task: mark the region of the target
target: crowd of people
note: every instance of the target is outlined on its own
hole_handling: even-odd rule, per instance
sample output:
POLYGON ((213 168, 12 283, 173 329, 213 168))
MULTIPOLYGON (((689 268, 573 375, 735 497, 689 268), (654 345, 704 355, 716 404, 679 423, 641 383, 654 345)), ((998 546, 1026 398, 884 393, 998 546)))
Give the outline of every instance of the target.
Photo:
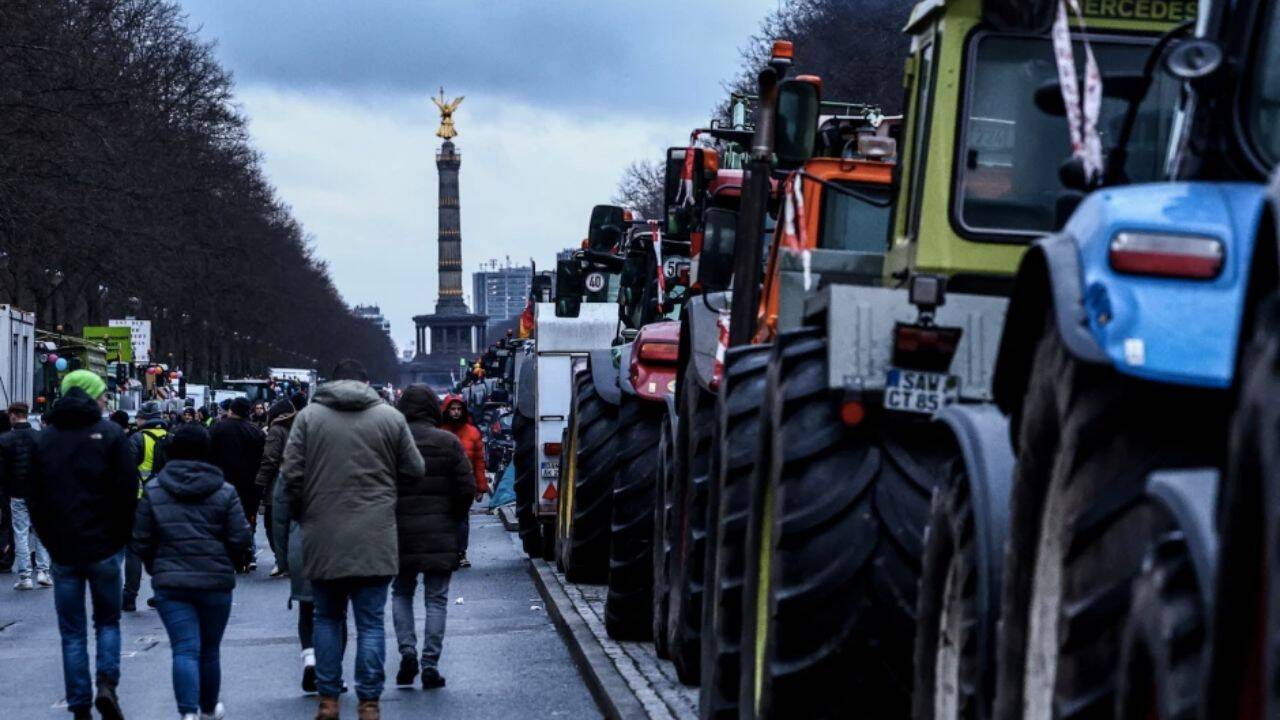
POLYGON ((22 402, 8 407, 8 428, 0 434, 1 549, 10 550, 18 592, 51 587, 61 637, 66 704, 76 718, 124 718, 119 696, 122 612, 136 612, 144 568, 151 581, 148 605, 157 609, 172 647, 172 682, 178 713, 183 720, 225 718, 220 695, 220 644, 231 614, 237 575, 256 571, 255 535, 259 516, 275 561, 272 577, 288 577, 290 608, 296 604, 303 691, 320 695, 316 720, 338 719, 349 611, 355 626, 355 686, 359 720, 377 720, 385 678, 386 648, 384 610, 390 593, 399 660, 395 684, 433 689, 446 685, 439 668, 452 572, 468 565, 469 508, 488 491, 482 440, 459 396, 441 399, 426 385, 410 385, 393 405, 370 386, 363 366, 347 359, 315 393, 280 397, 269 405, 238 398, 217 409, 189 406, 170 413, 146 402, 133 421, 123 412, 104 417, 105 382, 94 373, 77 369, 62 379, 61 395, 35 429, 22 402), (90 602, 97 654, 90 672, 86 595, 90 602), (414 600, 420 582, 423 590, 422 638, 417 638, 414 600))

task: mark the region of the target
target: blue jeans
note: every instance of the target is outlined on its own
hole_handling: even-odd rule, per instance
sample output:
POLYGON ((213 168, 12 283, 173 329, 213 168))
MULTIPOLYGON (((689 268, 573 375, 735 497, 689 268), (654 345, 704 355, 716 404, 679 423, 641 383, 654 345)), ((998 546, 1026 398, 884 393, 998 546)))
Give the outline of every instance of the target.
POLYGON ((230 615, 233 592, 171 589, 156 588, 155 593, 157 609, 169 637, 172 650, 172 683, 179 713, 213 712, 218 701, 220 689, 220 644, 230 615))
POLYGON ((354 616, 357 634, 355 665, 355 685, 357 697, 362 700, 379 699, 382 693, 385 679, 385 608, 390 577, 368 577, 331 580, 312 579, 315 610, 315 628, 316 676, 319 695, 326 697, 337 697, 342 689, 342 666, 347 607, 350 602, 354 616))
MULTIPOLYGON (((438 669, 446 623, 449 585, 452 574, 447 571, 423 572, 424 602, 424 620, 421 662, 423 668, 438 669)), ((417 584, 418 572, 405 572, 396 577, 392 590, 393 598, 392 602, 393 620, 399 650, 402 655, 414 655, 417 651, 417 641, 414 629, 415 622, 413 604, 417 584)))
POLYGON ((50 569, 50 557, 33 528, 25 499, 10 499, 15 553, 15 568, 20 578, 29 578, 32 573, 32 553, 35 553, 35 571, 46 572, 50 569))
POLYGON ((85 590, 87 585, 92 603, 96 642, 96 673, 99 680, 114 684, 119 681, 121 645, 120 622, 122 593, 121 552, 98 562, 81 565, 52 564, 55 606, 61 637, 65 691, 68 709, 72 711, 90 708, 93 697, 93 685, 89 668, 85 590))

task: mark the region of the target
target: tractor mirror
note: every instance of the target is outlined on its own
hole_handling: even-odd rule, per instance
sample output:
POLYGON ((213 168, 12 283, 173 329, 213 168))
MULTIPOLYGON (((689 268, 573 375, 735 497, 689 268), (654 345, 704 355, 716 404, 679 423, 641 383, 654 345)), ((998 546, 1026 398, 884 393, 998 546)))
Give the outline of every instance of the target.
POLYGON ((628 221, 628 213, 623 207, 612 205, 598 205, 593 208, 589 225, 587 243, 589 249, 605 252, 613 250, 621 239, 622 231, 628 221))
POLYGON ((778 92, 774 137, 775 150, 780 168, 788 169, 798 167, 814 155, 817 136, 817 122, 820 109, 821 81, 813 76, 802 76, 781 83, 778 92))
POLYGON ((738 220, 738 212, 725 208, 710 208, 704 214, 704 230, 701 251, 695 259, 692 281, 699 284, 706 292, 718 292, 730 289, 733 270, 734 249, 738 220))
POLYGON ((1164 67, 1167 72, 1178 79, 1190 82, 1199 81, 1214 74, 1223 63, 1223 50, 1213 41, 1201 38, 1197 38, 1179 44, 1170 50, 1164 58, 1164 67))
POLYGON ((580 310, 581 299, 585 289, 580 267, 578 260, 558 260, 556 274, 556 316, 561 317, 578 317, 580 310))

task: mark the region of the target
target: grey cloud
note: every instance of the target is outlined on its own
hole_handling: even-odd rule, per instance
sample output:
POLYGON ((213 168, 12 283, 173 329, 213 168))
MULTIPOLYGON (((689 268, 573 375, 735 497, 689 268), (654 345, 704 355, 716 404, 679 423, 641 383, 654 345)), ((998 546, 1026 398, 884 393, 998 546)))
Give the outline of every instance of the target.
POLYGON ((236 72, 238 80, 298 88, 323 87, 355 92, 431 93, 442 83, 459 92, 480 92, 582 112, 631 113, 676 106, 709 108, 719 100, 720 82, 733 74, 739 48, 776 0, 636 0, 622 3, 597 0, 490 0, 485 2, 405 0, 183 0, 183 6, 204 37, 218 39, 220 58, 236 72))

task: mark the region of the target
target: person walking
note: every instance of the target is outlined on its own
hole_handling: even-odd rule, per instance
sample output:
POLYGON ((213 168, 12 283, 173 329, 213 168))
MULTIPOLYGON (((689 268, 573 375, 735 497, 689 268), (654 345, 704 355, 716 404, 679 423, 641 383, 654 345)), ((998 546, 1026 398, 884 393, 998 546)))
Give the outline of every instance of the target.
POLYGON ((37 433, 28 421, 29 405, 18 401, 7 408, 12 430, 0 436, 0 483, 9 499, 15 556, 15 564, 18 575, 14 590, 30 590, 36 587, 53 587, 53 581, 50 572, 50 556, 33 529, 25 497, 34 460, 37 433), (35 576, 33 581, 33 554, 35 576))
MULTIPOLYGON (((443 429, 452 433, 460 440, 474 473, 474 499, 479 502, 488 491, 488 486, 485 463, 485 450, 482 436, 478 428, 471 422, 470 415, 464 400, 460 395, 450 395, 445 398, 443 405, 443 429)), ((469 515, 458 527, 458 546, 457 567, 466 568, 471 566, 466 554, 469 544, 469 515)))
MULTIPOLYGON (((165 462, 164 448, 169 434, 169 426, 159 403, 155 401, 148 401, 141 406, 138 412, 139 431, 127 437, 139 479, 138 496, 142 494, 144 485, 153 479, 165 462)), ((135 612, 137 608, 137 597, 140 591, 142 576, 142 562, 126 547, 125 562, 125 574, 122 609, 126 612, 135 612)), ((154 607, 154 597, 147 601, 148 605, 154 607)))
POLYGON ((102 416, 106 386, 101 377, 88 370, 74 370, 61 381, 62 396, 47 415, 47 424, 37 435, 35 461, 26 500, 35 528, 52 558, 55 608, 61 637, 66 703, 76 720, 90 720, 92 704, 105 720, 123 720, 116 690, 120 678, 122 577, 121 572, 122 552, 131 535, 138 490, 138 473, 122 430, 102 416), (91 598, 96 642, 96 700, 89 665, 85 603, 86 587, 91 598))
MULTIPOLYGON (((259 499, 257 486, 255 482, 264 451, 265 434, 247 420, 252 407, 246 398, 238 397, 229 404, 227 417, 211 429, 212 463, 221 469, 225 479, 236 489, 249 526, 251 530, 256 530, 256 516, 259 499)), ((257 566, 253 546, 245 550, 238 564, 238 570, 245 573, 255 571, 257 566)))
POLYGON ((366 370, 356 360, 339 361, 330 381, 319 388, 312 402, 294 418, 286 446, 281 479, 292 510, 302 524, 302 570, 313 586, 316 616, 315 638, 317 686, 321 695, 316 720, 339 718, 338 696, 342 686, 341 627, 345 626, 348 603, 352 607, 357 629, 355 676, 360 720, 378 720, 384 682, 385 644, 384 615, 389 583, 399 570, 395 512, 398 486, 421 478, 425 469, 404 416, 384 402, 369 385, 366 370))
POLYGON ((413 604, 418 578, 422 577, 424 597, 424 619, 421 658, 421 683, 424 690, 444 687, 445 679, 438 670, 446 622, 450 578, 458 557, 459 525, 465 522, 475 491, 473 471, 461 443, 452 433, 441 429, 440 400, 426 384, 413 384, 404 390, 397 406, 408 423, 416 446, 423 458, 426 469, 425 476, 400 485, 396 508, 396 521, 399 546, 399 573, 393 584, 393 622, 401 659, 396 681, 397 686, 411 686, 419 671, 419 665, 413 604))
POLYGON ((172 683, 178 711, 183 720, 199 720, 199 712, 206 718, 218 720, 226 716, 220 699, 220 643, 230 616, 235 578, 235 561, 252 543, 249 526, 235 489, 226 482, 220 469, 210 463, 211 441, 208 431, 198 424, 179 425, 170 438, 167 463, 152 483, 148 484, 137 507, 130 548, 144 562, 152 578, 158 613, 169 637, 172 651, 172 683))
POLYGON ((257 494, 262 499, 263 521, 268 534, 269 545, 276 558, 276 565, 270 573, 270 577, 278 577, 284 572, 279 550, 275 538, 273 519, 274 489, 282 460, 285 446, 296 412, 294 407, 288 399, 283 398, 273 403, 268 412, 267 431, 262 458, 255 479, 257 494))

